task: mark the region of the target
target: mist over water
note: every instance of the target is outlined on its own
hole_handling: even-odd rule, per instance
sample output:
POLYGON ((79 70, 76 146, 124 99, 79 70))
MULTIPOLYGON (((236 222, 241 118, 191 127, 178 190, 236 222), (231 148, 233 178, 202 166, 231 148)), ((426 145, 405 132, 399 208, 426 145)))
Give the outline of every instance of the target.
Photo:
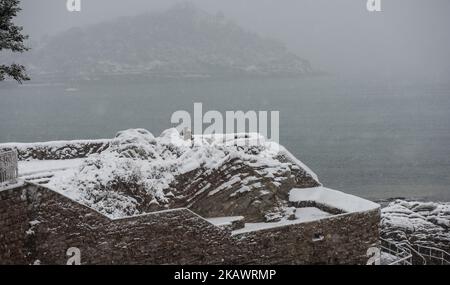
MULTIPOLYGON (((365 0, 229 0, 193 0, 196 7, 214 15, 220 11, 227 18, 249 31, 253 31, 265 38, 273 38, 284 44, 289 51, 309 61, 314 69, 327 72, 328 76, 295 78, 272 77, 258 78, 145 79, 128 76, 90 81, 60 79, 48 81, 36 77, 26 84, 19 86, 9 83, 0 83, 0 143, 16 141, 25 142, 88 138, 111 138, 119 130, 142 127, 156 135, 170 127, 170 115, 177 110, 186 110, 193 113, 193 102, 202 102, 204 111, 253 110, 280 110, 280 142, 316 172, 324 185, 373 199, 397 197, 411 197, 450 201, 450 60, 448 54, 450 47, 450 1, 444 0, 382 0, 383 13, 368 13, 365 0)), ((56 34, 61 33, 72 27, 81 27, 89 31, 94 24, 144 13, 159 13, 179 2, 174 0, 82 0, 82 12, 68 13, 63 0, 22 0, 23 9, 17 21, 30 36, 29 44, 34 47, 56 34)), ((59 55, 64 57, 64 49, 59 55)))
MULTIPOLYGON (((219 12, 246 29, 256 32, 263 36, 279 40, 286 44, 287 48, 300 56, 309 60, 316 68, 340 75, 392 78, 420 78, 425 77, 444 80, 450 76, 450 61, 447 54, 450 49, 450 34, 448 30, 450 23, 450 1, 444 0, 382 0, 382 12, 369 13, 366 8, 366 0, 285 0, 281 1, 269 0, 192 0, 187 2, 214 15, 219 12)), ((23 0, 22 5, 24 9, 17 21, 31 37, 31 42, 36 41, 47 35, 53 35, 73 27, 88 27, 96 23, 113 20, 119 17, 130 16, 145 13, 159 13, 184 0, 82 0, 82 12, 67 13, 64 0, 23 0)))

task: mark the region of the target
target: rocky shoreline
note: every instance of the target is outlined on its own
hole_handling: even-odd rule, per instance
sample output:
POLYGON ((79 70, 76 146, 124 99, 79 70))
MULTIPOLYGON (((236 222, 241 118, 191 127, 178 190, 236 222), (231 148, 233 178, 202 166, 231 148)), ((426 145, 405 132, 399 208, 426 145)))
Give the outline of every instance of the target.
POLYGON ((437 248, 450 252, 450 202, 436 202, 414 201, 403 199, 396 199, 390 202, 380 202, 383 206, 381 213, 381 227, 380 236, 385 239, 391 240, 397 242, 405 242, 411 245, 418 245, 437 248))

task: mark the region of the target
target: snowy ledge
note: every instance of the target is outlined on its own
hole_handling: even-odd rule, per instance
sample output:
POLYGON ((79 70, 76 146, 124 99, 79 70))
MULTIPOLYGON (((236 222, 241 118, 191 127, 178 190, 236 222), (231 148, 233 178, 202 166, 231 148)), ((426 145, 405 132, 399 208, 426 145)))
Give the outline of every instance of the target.
POLYGON ((295 188, 290 191, 289 198, 289 202, 314 202, 318 204, 324 205, 328 207, 337 209, 347 213, 364 212, 379 209, 380 205, 371 201, 352 195, 348 194, 335 190, 323 187, 315 187, 313 188, 295 188))
POLYGON ((207 221, 216 226, 220 226, 231 225, 233 222, 242 220, 245 218, 242 216, 232 216, 228 217, 220 217, 210 218, 206 218, 207 221))
POLYGON ((23 186, 25 184, 25 180, 18 178, 17 180, 12 182, 8 182, 0 183, 0 191, 5 191, 17 188, 23 186))
POLYGON ((321 187, 307 188, 295 188, 290 191, 289 197, 289 201, 293 203, 299 203, 304 202, 309 203, 313 203, 324 206, 331 209, 335 209, 342 213, 336 214, 332 214, 315 207, 304 207, 296 208, 296 217, 292 220, 282 220, 278 222, 256 223, 246 223, 243 228, 233 231, 231 235, 237 235, 286 226, 305 223, 313 222, 324 219, 346 215, 354 213, 368 212, 374 210, 380 209, 380 205, 371 201, 341 192, 320 186, 321 187))

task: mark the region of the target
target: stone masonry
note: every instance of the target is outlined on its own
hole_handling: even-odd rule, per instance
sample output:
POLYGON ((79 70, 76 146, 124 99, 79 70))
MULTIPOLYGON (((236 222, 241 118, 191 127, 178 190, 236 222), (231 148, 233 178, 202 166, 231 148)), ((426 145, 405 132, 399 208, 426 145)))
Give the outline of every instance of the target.
POLYGON ((289 225, 238 234, 234 234, 227 229, 219 228, 188 209, 182 208, 156 212, 127 218, 112 220, 97 212, 43 186, 25 182, 16 187, 0 191, 0 264, 66 264, 68 259, 67 250, 73 246, 81 250, 81 264, 365 264, 367 260, 366 253, 369 247, 378 246, 380 209, 361 213, 346 213, 315 221, 289 225))

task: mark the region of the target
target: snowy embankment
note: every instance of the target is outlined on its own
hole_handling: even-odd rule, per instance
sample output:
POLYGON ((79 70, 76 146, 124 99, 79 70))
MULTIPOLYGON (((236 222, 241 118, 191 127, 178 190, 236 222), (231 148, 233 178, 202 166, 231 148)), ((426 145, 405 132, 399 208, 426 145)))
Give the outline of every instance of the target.
POLYGON ((444 250, 450 253, 450 203, 421 202, 413 201, 396 200, 396 201, 389 203, 389 205, 382 209, 381 232, 381 236, 386 239, 391 239, 400 242, 407 242, 414 245, 415 244, 439 248, 444 250))
POLYGON ((285 202, 279 197, 286 196, 290 184, 301 183, 312 186, 318 186, 317 176, 299 161, 290 159, 287 151, 277 144, 264 141, 264 138, 256 134, 237 134, 222 136, 195 136, 190 140, 186 140, 174 129, 166 130, 157 138, 145 129, 132 129, 120 132, 114 139, 106 140, 36 143, 38 144, 2 144, 0 148, 13 148, 19 151, 22 160, 19 164, 19 173, 22 177, 44 185, 70 198, 97 210, 112 218, 135 215, 175 207, 193 207, 197 209, 207 209, 212 214, 237 215, 246 214, 247 204, 236 201, 254 201, 253 213, 249 215, 255 220, 264 219, 265 213, 283 211, 282 206, 285 202), (226 203, 233 205, 227 214, 220 212, 227 207, 226 203), (37 160, 32 158, 44 158, 48 160, 37 160), (81 154, 77 154, 77 149, 81 149, 81 154), (219 199, 222 203, 213 203, 219 199))

